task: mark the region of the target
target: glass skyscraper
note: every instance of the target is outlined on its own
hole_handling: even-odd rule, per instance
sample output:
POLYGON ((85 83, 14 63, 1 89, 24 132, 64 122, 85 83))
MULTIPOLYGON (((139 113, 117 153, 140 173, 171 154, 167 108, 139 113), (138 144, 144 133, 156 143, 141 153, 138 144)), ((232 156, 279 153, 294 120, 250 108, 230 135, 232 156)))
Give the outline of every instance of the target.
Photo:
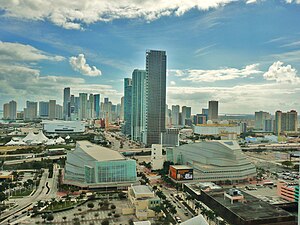
POLYGON ((67 87, 65 89, 64 87, 63 98, 63 114, 64 120, 68 120, 70 117, 70 89, 71 88, 67 87))
POLYGON ((99 119, 100 117, 100 94, 95 94, 94 97, 94 104, 95 118, 99 119))
POLYGON ((143 129, 144 123, 144 104, 145 82, 146 72, 145 70, 141 70, 135 69, 132 74, 132 104, 131 125, 131 138, 136 141, 141 141, 141 133, 143 129))
POLYGON ((126 135, 131 135, 131 122, 132 104, 132 79, 130 78, 124 78, 124 116, 125 124, 123 129, 123 133, 126 135))
POLYGON ((146 52, 146 87, 145 98, 146 102, 145 115, 145 129, 143 133, 143 142, 148 146, 161 143, 161 133, 165 131, 166 95, 166 61, 167 57, 165 51, 150 50, 146 52))

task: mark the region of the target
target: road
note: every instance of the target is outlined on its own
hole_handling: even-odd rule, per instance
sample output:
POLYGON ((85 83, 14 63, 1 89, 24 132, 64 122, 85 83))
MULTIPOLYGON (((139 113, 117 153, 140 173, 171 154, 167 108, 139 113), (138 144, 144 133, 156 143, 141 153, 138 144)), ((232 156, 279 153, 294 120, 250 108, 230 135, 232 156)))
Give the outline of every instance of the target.
POLYGON ((0 224, 7 224, 7 221, 10 220, 10 224, 16 224, 16 223, 26 219, 27 218, 27 214, 26 213, 29 208, 31 208, 39 201, 45 201, 53 199, 51 198, 56 198, 57 196, 58 186, 57 188, 58 180, 59 168, 58 164, 54 164, 53 167, 53 177, 48 179, 49 171, 45 170, 42 177, 39 185, 34 195, 22 198, 19 202, 17 207, 2 215, 2 217, 8 217, 4 220, 0 224), (47 185, 51 189, 48 191, 47 185), (18 216, 16 218, 16 215, 20 215, 18 216))
POLYGON ((4 165, 8 165, 19 164, 25 162, 37 161, 41 161, 43 159, 58 159, 64 157, 66 157, 66 154, 62 155, 58 155, 52 156, 42 157, 32 158, 17 160, 12 160, 6 161, 5 160, 4 165))

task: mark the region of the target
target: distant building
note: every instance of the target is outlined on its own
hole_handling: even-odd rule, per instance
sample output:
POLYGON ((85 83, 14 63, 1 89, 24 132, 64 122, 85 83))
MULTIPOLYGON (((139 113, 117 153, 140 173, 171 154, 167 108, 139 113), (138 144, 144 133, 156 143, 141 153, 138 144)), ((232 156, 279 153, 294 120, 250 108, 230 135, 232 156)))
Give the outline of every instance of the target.
POLYGON ((293 110, 292 110, 289 112, 285 113, 280 111, 276 111, 275 114, 274 131, 276 135, 280 135, 281 133, 288 132, 297 132, 298 126, 298 116, 297 111, 293 110))
POLYGON ((87 93, 79 93, 79 101, 78 116, 79 120, 86 120, 87 118, 87 109, 88 105, 87 100, 87 93))
POLYGON ((130 136, 131 134, 131 125, 132 107, 132 79, 130 78, 124 78, 124 119, 125 123, 124 127, 123 132, 125 135, 130 136))
POLYGON ((124 121, 124 95, 121 99, 121 103, 120 116, 120 120, 123 121, 124 121))
POLYGON ((179 124, 179 120, 180 106, 178 105, 172 105, 172 125, 174 126, 178 126, 179 124))
POLYGON ((5 103, 3 106, 3 119, 16 120, 17 118, 17 102, 13 100, 8 103, 5 103))
POLYGON ((147 146, 151 146, 153 144, 157 144, 161 143, 161 133, 165 131, 165 117, 166 109, 165 111, 166 103, 166 69, 167 57, 165 51, 150 50, 146 52, 146 82, 145 111, 145 128, 143 134, 143 141, 147 146))
POLYGON ((206 124, 207 122, 207 115, 203 114, 198 114, 194 115, 193 119, 193 123, 194 125, 201 124, 206 124))
POLYGON ((56 100, 49 100, 49 111, 48 116, 50 120, 52 120, 56 118, 56 100))
POLYGON ((64 184, 78 186, 84 188, 121 188, 126 188, 132 184, 137 182, 136 169, 136 160, 128 159, 118 152, 98 145, 93 144, 88 141, 77 141, 75 150, 69 151, 67 155, 64 178, 64 184))
POLYGON ((38 107, 37 106, 37 102, 26 101, 26 108, 24 110, 24 114, 25 120, 33 120, 37 118, 37 111, 38 107))
POLYGON ((190 125, 186 123, 186 119, 187 121, 191 119, 191 107, 183 106, 182 105, 182 110, 181 125, 183 126, 188 125, 190 125))
POLYGON ((63 96, 63 116, 64 120, 69 120, 70 116, 70 100, 71 102, 70 95, 71 97, 70 92, 70 87, 66 87, 65 89, 64 87, 63 96))
POLYGON ((55 109, 55 118, 61 120, 63 119, 63 106, 62 106, 58 104, 56 104, 55 109))
POLYGON ((98 119, 100 118, 100 94, 95 94, 94 97, 94 104, 95 118, 98 119))
POLYGON ((9 119, 10 114, 10 110, 9 103, 5 103, 3 106, 3 119, 7 120, 8 119, 9 119))
POLYGON ((85 123, 80 121, 58 121, 54 120, 52 121, 43 121, 42 123, 44 132, 49 133, 64 134, 81 133, 85 132, 85 123))
POLYGON ((208 120, 217 121, 218 119, 218 101, 209 101, 208 116, 208 120))
POLYGON ((259 111, 260 112, 255 112, 255 130, 262 130, 264 129, 265 121, 266 120, 270 120, 271 118, 271 114, 267 112, 259 111))
POLYGON ((42 118, 48 118, 49 114, 49 102, 41 101, 39 103, 39 116, 42 118))
POLYGON ((198 125, 194 125, 193 129, 195 134, 204 135, 212 135, 219 136, 223 134, 230 133, 236 133, 238 136, 241 132, 241 130, 239 125, 229 124, 196 124, 198 125))
POLYGON ((280 181, 277 184, 277 194, 282 198, 290 202, 298 202, 299 200, 299 183, 297 182, 287 182, 282 180, 278 180, 280 181))
POLYGON ((167 147, 174 147, 179 145, 179 128, 168 128, 164 131, 166 132, 161 133, 161 142, 162 146, 167 147))

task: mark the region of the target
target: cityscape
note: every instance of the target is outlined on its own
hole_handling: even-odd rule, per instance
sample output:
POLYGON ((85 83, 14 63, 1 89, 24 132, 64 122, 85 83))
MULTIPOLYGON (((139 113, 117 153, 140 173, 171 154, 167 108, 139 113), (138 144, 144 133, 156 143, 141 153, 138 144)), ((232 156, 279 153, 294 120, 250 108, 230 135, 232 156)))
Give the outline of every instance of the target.
POLYGON ((212 1, 166 2, 135 1, 117 2, 87 0, 71 3, 66 0, 44 2, 30 1, 3 1, 0 6, 0 225, 37 224, 132 225, 300 225, 299 187, 300 183, 300 137, 299 110, 300 30, 298 26, 300 5, 299 1, 260 1, 256 0, 234 1, 216 0, 212 1))

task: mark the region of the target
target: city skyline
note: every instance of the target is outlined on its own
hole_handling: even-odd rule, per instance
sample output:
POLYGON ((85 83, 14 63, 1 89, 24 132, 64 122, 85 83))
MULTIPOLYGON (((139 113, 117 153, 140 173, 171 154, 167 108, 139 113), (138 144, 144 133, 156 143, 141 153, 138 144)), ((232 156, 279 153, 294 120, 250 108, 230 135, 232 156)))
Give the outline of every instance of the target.
POLYGON ((61 90, 65 87, 70 87, 74 95, 81 93, 101 93, 101 99, 108 96, 112 102, 119 103, 123 93, 123 79, 130 76, 134 69, 145 69, 145 49, 159 49, 168 52, 167 105, 191 106, 193 114, 198 113, 207 106, 207 102, 213 99, 221 102, 219 112, 236 114, 243 113, 252 114, 256 111, 263 110, 273 113, 277 110, 288 111, 293 109, 300 111, 299 95, 300 45, 298 36, 300 29, 297 24, 300 6, 297 1, 229 1, 215 0, 208 3, 174 4, 158 4, 153 8, 147 8, 145 3, 135 3, 131 1, 116 4, 111 7, 101 7, 95 3, 94 8, 99 14, 90 14, 91 8, 76 4, 63 6, 58 15, 54 13, 59 4, 52 3, 54 7, 45 7, 45 5, 32 2, 33 6, 25 3, 7 2, 1 3, 0 24, 0 77, 1 81, 0 106, 14 99, 18 104, 18 111, 25 107, 26 101, 44 101, 56 98, 58 104, 63 104, 63 95, 61 90), (82 12, 82 17, 71 13, 77 11, 82 12), (121 11, 127 3, 128 12, 121 11))

